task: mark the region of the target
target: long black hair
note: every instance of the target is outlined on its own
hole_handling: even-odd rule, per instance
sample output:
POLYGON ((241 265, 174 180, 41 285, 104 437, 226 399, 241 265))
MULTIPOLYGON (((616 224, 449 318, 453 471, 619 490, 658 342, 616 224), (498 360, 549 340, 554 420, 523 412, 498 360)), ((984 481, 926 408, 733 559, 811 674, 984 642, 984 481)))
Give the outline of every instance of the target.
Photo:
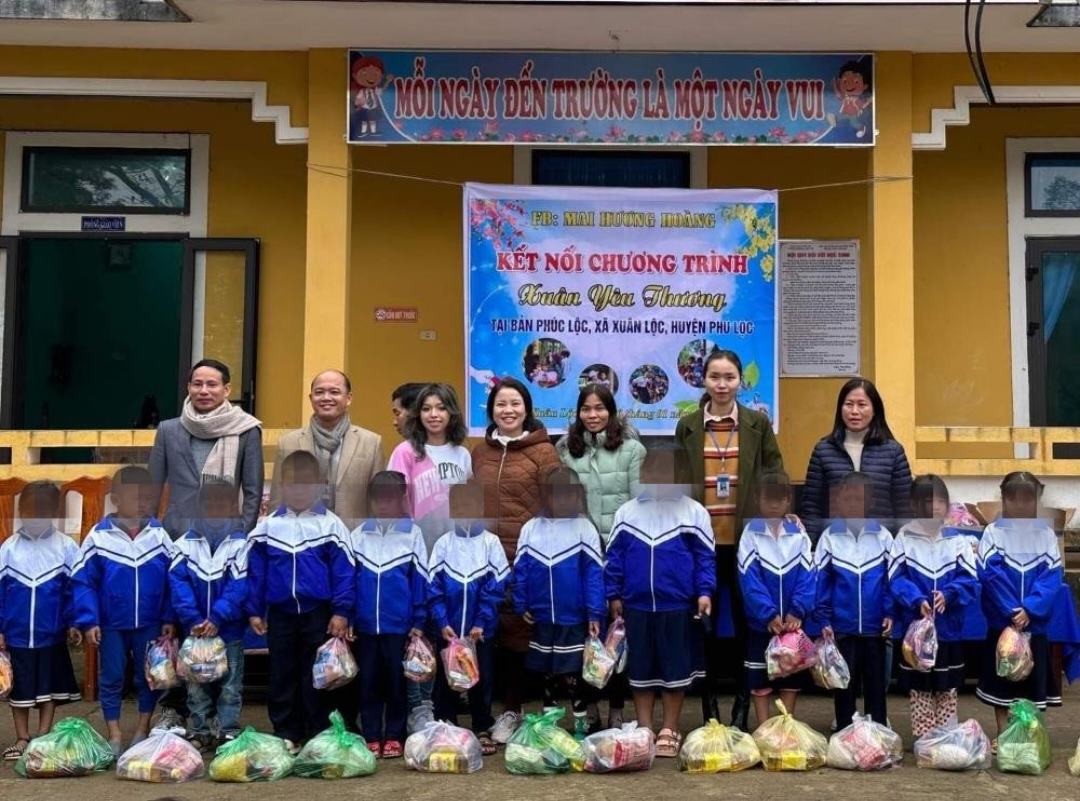
POLYGON ((496 396, 501 389, 510 389, 518 392, 522 397, 525 409, 525 418, 523 431, 530 432, 543 427, 541 423, 535 418, 532 398, 528 388, 520 381, 512 377, 507 376, 499 379, 492 387, 487 399, 486 410, 489 425, 486 431, 489 435, 498 428, 494 420, 494 410, 496 396))
POLYGON ((915 517, 931 517, 933 500, 941 497, 947 505, 950 499, 947 486, 942 478, 935 474, 926 474, 917 477, 912 481, 911 495, 915 517))
MULTIPOLYGON (((714 348, 708 355, 704 361, 702 375, 707 375, 710 365, 713 361, 724 360, 728 361, 735 366, 741 382, 743 374, 743 365, 738 354, 731 350, 726 349, 714 348)), ((699 406, 703 408, 709 404, 710 400, 709 394, 706 390, 699 402, 699 406)), ((737 401, 738 390, 736 390, 734 399, 737 405, 737 401)))
POLYGON ((604 430, 605 436, 604 449, 611 451, 617 451, 622 444, 625 427, 623 422, 618 416, 616 403, 613 395, 607 387, 596 384, 588 384, 579 392, 574 417, 567 435, 567 451, 576 458, 582 457, 586 451, 585 437, 587 430, 580 416, 582 409, 589 397, 595 395, 607 410, 609 418, 604 430))
POLYGON ((829 438, 841 448, 845 439, 846 429, 843 419, 843 405, 848 395, 855 390, 862 389, 870 401, 873 411, 873 417, 869 425, 864 443, 868 445, 882 444, 896 439, 887 423, 883 399, 875 386, 869 379, 859 377, 848 380, 841 388, 838 394, 833 429, 829 438))
POLYGON ((468 433, 455 390, 451 385, 444 383, 433 383, 424 386, 417 394, 402 429, 404 437, 411 444, 417 458, 423 458, 428 435, 421 418, 421 410, 428 397, 435 396, 443 404, 449 414, 449 419, 446 431, 447 444, 462 445, 466 439, 468 433))

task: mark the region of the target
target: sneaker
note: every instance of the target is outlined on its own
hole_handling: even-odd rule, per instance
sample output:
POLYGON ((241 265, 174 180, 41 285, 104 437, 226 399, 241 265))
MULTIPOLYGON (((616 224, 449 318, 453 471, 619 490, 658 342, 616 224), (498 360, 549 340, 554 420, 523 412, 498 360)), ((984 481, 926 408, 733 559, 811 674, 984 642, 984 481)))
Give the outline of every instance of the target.
POLYGON ((520 725, 522 721, 522 714, 511 711, 505 711, 496 719, 494 724, 491 728, 491 739, 497 743, 505 745, 514 732, 520 725))
POLYGON ((294 757, 300 752, 300 746, 293 741, 289 739, 284 739, 285 745, 290 755, 294 757))
POLYGON ((421 701, 413 710, 409 712, 407 720, 407 730, 410 735, 426 727, 425 726, 434 721, 433 703, 430 701, 421 701))
POLYGON ((173 708, 163 707, 156 720, 153 725, 153 728, 158 728, 170 731, 176 729, 186 730, 186 720, 173 708))
POLYGON ((574 724, 573 737, 578 742, 582 742, 588 735, 588 727, 586 717, 584 714, 580 714, 574 713, 574 724))

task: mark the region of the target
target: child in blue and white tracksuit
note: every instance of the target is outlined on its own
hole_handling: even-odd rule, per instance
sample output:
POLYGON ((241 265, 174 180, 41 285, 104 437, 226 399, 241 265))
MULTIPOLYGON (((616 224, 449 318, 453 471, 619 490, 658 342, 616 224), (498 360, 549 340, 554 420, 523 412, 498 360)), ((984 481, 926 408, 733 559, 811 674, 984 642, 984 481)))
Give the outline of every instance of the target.
POLYGON ((891 533, 879 521, 865 518, 873 487, 872 480, 864 473, 852 472, 843 478, 832 494, 829 507, 834 518, 823 531, 814 551, 818 587, 816 616, 825 636, 832 636, 849 667, 851 678, 848 688, 834 690, 836 725, 842 729, 851 724, 860 685, 863 693, 864 713, 880 724, 887 725, 886 698, 886 644, 892 633, 892 605, 888 580, 888 559, 894 542, 891 533))
POLYGON ((1067 617, 1071 610, 1059 609, 1057 602, 1063 583, 1063 569, 1056 533, 1048 522, 1038 518, 1043 484, 1027 471, 1007 475, 1001 485, 1002 517, 987 526, 980 542, 978 571, 983 590, 982 605, 989 625, 983 656, 983 668, 977 691, 980 700, 995 708, 999 735, 1005 724, 1009 706, 1016 700, 1027 699, 1043 710, 1049 705, 1061 706, 1061 698, 1050 694, 1051 653, 1048 634, 1053 616, 1067 617), (1003 630, 1010 626, 1029 633, 1034 666, 1028 677, 1020 681, 1011 681, 996 674, 996 644, 1003 630))
POLYGON ((816 580, 810 540, 801 523, 787 517, 790 510, 791 486, 786 474, 775 472, 762 476, 758 482, 758 510, 764 516, 747 521, 739 541, 736 559, 741 591, 748 623, 746 666, 748 684, 759 725, 772 714, 770 695, 778 691, 788 711, 793 713, 799 692, 807 687, 809 677, 806 671, 772 680, 768 677, 765 652, 773 635, 806 628, 813 622, 816 606, 816 580))
POLYGON ((622 505, 616 513, 608 543, 604 573, 605 591, 613 615, 624 615, 628 646, 627 671, 639 726, 651 727, 655 692, 663 693, 663 723, 657 740, 658 756, 676 756, 679 742, 678 724, 684 695, 694 680, 704 677, 704 618, 711 613, 711 600, 716 584, 715 552, 709 514, 702 505, 685 494, 685 488, 674 485, 674 452, 654 447, 642 464, 642 494, 622 505))
POLYGON ((266 635, 270 656, 268 711, 275 735, 288 741, 291 750, 328 726, 327 693, 314 689, 312 672, 317 650, 329 636, 346 637, 355 602, 354 569, 347 547, 348 531, 344 523, 321 503, 324 487, 318 460, 308 451, 294 451, 281 464, 283 504, 255 527, 249 536, 246 612, 255 634, 266 635))
POLYGON ((533 626, 524 667, 542 677, 544 688, 544 707, 554 707, 561 682, 569 683, 576 736, 583 738, 587 733, 586 718, 587 706, 592 700, 580 678, 583 665, 584 643, 588 636, 599 636, 601 623, 606 613, 603 578, 603 560, 598 532, 587 516, 585 490, 574 470, 561 466, 550 470, 541 486, 542 515, 528 521, 520 532, 513 569, 512 596, 514 610, 533 626))
POLYGON ((201 749, 207 749, 216 743, 210 726, 215 719, 220 739, 231 740, 239 733, 244 670, 243 636, 248 623, 244 608, 247 594, 247 538, 238 511, 238 490, 234 484, 204 483, 200 490, 201 519, 192 522, 190 530, 174 542, 175 552, 169 575, 173 610, 180 624, 193 636, 220 637, 226 645, 228 670, 222 678, 212 683, 187 682, 187 700, 191 712, 188 738, 201 749))
POLYGON ((349 536, 348 545, 355 567, 354 651, 359 670, 361 728, 369 747, 377 756, 392 758, 401 757, 406 732, 407 690, 402 665, 402 657, 409 637, 422 635, 427 617, 427 553, 421 529, 406 516, 407 485, 403 474, 384 470, 374 475, 369 483, 367 497, 372 517, 362 522, 349 536))
MULTIPOLYGON (((472 638, 476 647, 480 681, 467 692, 473 731, 481 736, 481 745, 489 754, 495 745, 490 739, 493 666, 492 646, 509 569, 504 550, 497 536, 488 530, 480 519, 483 507, 483 488, 479 483, 452 485, 450 495, 451 516, 455 519, 454 527, 435 542, 429 561, 429 613, 446 642, 460 636, 472 638)), ((455 723, 457 694, 450 689, 443 675, 436 682, 435 717, 455 723)))
POLYGON ((127 670, 131 665, 137 691, 139 717, 133 743, 146 738, 157 697, 148 686, 142 665, 147 648, 158 636, 175 636, 170 599, 168 574, 174 551, 172 539, 158 520, 143 515, 154 492, 150 474, 141 467, 129 466, 120 469, 112 479, 111 497, 117 512, 107 516, 87 534, 81 545, 79 557, 72 571, 75 594, 75 624, 92 644, 98 644, 100 662, 99 695, 111 747, 117 752, 121 746, 120 716, 122 694, 127 670))
POLYGON ((916 478, 912 486, 912 501, 918 518, 902 527, 895 538, 889 561, 889 579, 895 614, 894 637, 903 638, 911 624, 921 618, 933 618, 938 642, 937 660, 929 672, 918 671, 901 661, 900 688, 909 693, 913 736, 919 737, 933 728, 955 724, 957 708, 957 691, 964 679, 963 631, 966 607, 977 599, 979 584, 976 576, 975 559, 968 537, 947 535, 942 525, 949 506, 948 490, 941 478, 933 474, 916 478))
POLYGON ((22 525, 0 548, 0 651, 7 649, 13 668, 13 683, 9 698, 15 724, 16 742, 3 753, 6 760, 17 759, 30 741, 30 709, 38 708, 38 734, 51 731, 56 706, 79 700, 80 696, 65 638, 80 640, 78 629, 72 628, 73 600, 70 573, 80 551, 74 540, 54 528, 54 520, 61 515, 61 494, 56 484, 38 480, 27 485, 20 494, 19 503, 22 525))

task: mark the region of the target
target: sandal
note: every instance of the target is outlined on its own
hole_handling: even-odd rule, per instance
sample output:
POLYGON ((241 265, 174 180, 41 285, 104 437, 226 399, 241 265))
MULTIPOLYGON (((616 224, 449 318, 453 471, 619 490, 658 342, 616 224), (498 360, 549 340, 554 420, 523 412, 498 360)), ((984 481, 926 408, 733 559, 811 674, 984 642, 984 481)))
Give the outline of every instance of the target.
POLYGON ((3 755, 4 761, 15 761, 22 757, 25 750, 29 746, 29 741, 25 739, 18 739, 10 746, 4 750, 3 755))
POLYGON ((380 758, 382 754, 383 745, 381 741, 375 740, 369 740, 366 744, 369 750, 376 758, 380 758))
POLYGON ((994 738, 991 742, 991 755, 996 756, 998 753, 998 739, 994 738))
POLYGON ((677 758, 682 739, 680 734, 670 729, 665 728, 661 730, 656 740, 656 757, 661 758, 677 758))
POLYGON ((403 747, 401 742, 397 740, 388 740, 383 743, 381 757, 384 759, 389 759, 400 758, 403 754, 403 747))
POLYGON ((489 732, 484 732, 477 735, 481 748, 481 752, 483 756, 487 756, 494 755, 497 751, 497 745, 491 737, 489 732))

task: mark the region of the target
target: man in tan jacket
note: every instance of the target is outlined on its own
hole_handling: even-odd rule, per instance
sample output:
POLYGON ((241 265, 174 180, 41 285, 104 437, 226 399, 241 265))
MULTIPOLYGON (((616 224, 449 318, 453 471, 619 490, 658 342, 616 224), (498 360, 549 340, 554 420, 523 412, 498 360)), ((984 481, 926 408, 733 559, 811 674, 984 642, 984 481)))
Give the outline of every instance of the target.
POLYGON ((309 397, 314 411, 308 426, 285 434, 279 440, 271 491, 271 503, 275 508, 280 502, 279 465, 288 454, 297 450, 304 450, 316 455, 327 483, 326 504, 351 528, 367 517, 367 487, 372 476, 383 469, 385 464, 381 449, 381 437, 373 432, 352 424, 347 413, 352 400, 351 383, 347 375, 337 370, 326 370, 313 378, 309 397))

